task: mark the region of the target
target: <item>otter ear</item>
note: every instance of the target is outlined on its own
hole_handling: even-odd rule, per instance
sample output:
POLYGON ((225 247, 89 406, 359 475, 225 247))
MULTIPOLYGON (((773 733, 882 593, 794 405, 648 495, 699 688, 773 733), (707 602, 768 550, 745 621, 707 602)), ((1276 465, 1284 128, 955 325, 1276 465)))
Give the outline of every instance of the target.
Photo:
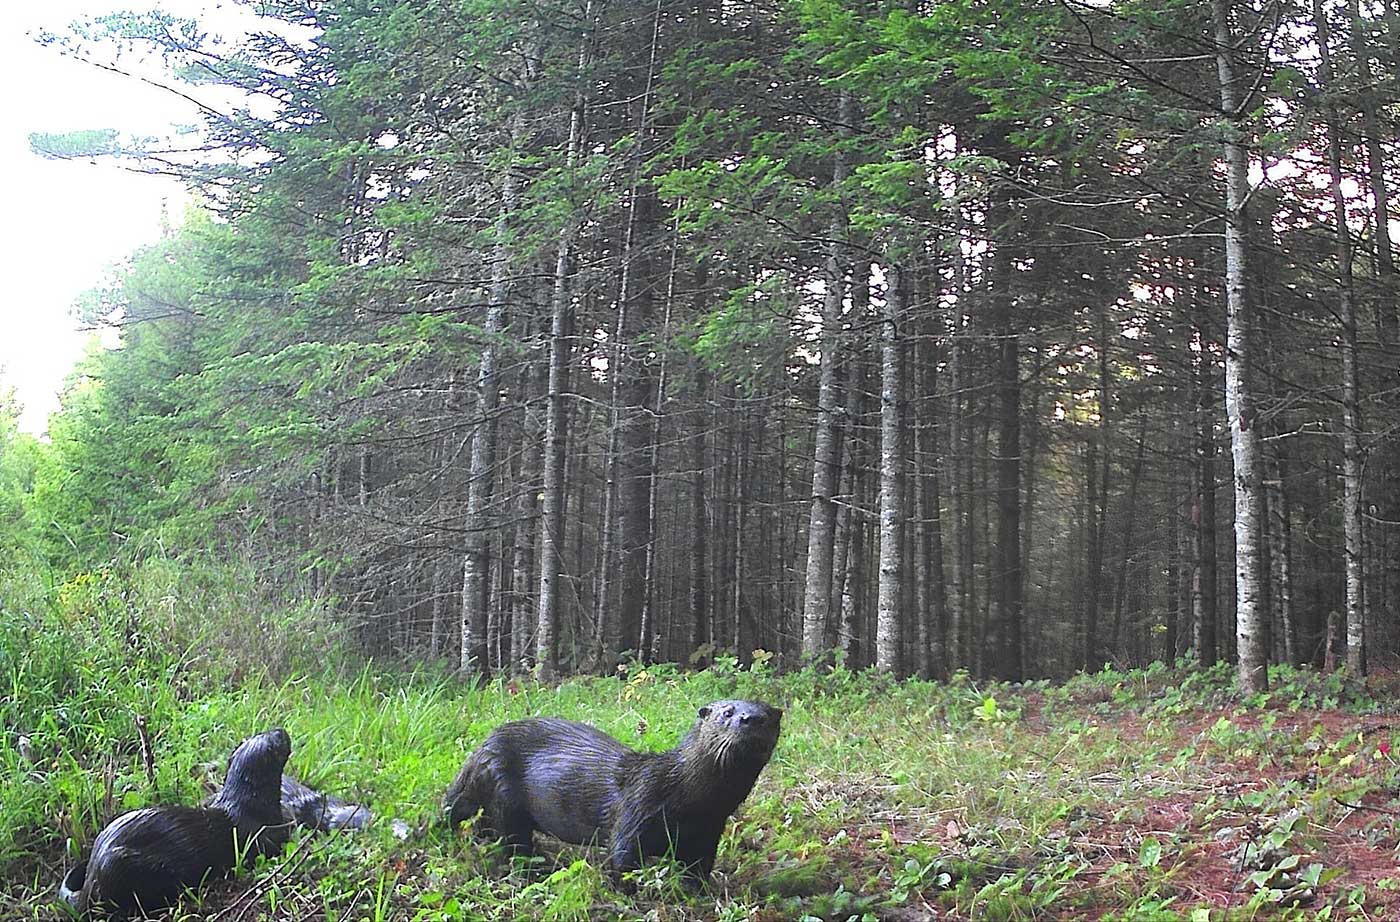
POLYGON ((706 705, 699 708, 697 716, 700 718, 705 718, 711 713, 711 709, 709 705, 706 705))
POLYGON ((780 720, 784 713, 783 709, 775 707, 772 708, 773 715, 775 719, 780 720))

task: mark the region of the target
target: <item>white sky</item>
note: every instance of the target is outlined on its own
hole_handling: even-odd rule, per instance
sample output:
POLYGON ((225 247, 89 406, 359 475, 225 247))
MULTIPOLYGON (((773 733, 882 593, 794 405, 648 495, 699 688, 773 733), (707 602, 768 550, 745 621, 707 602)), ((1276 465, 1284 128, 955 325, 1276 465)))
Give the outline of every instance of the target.
POLYGON ((183 210, 186 196, 174 180, 131 173, 112 164, 45 160, 29 153, 28 133, 113 128, 129 134, 166 135, 174 124, 196 122, 191 104, 149 86, 66 58, 35 43, 27 33, 45 29, 60 33, 69 22, 116 9, 141 9, 153 6, 182 15, 198 15, 208 4, 195 0, 136 0, 123 6, 120 0, 48 0, 42 3, 9 1, 0 6, 0 77, 9 89, 0 105, 0 175, 4 181, 8 216, 0 225, 0 255, 7 294, 0 301, 0 388, 14 387, 25 410, 20 423, 28 432, 43 433, 49 413, 57 407, 57 392, 90 333, 79 332, 68 310, 79 294, 101 282, 109 266, 158 236, 163 204, 168 201, 176 219, 183 210))

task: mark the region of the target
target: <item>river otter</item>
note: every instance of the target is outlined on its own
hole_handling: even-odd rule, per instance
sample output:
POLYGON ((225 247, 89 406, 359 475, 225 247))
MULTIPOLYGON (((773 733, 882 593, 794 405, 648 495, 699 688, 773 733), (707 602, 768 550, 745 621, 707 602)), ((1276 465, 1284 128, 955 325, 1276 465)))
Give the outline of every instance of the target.
POLYGON ((725 822, 747 796, 772 753, 779 734, 782 710, 760 702, 720 700, 699 708, 697 720, 677 747, 662 753, 639 753, 592 726, 560 719, 540 718, 507 723, 496 729, 469 758, 443 798, 445 819, 454 826, 482 810, 482 829, 518 853, 530 854, 535 829, 574 844, 598 843, 608 846, 608 870, 615 881, 646 858, 674 851, 691 886, 708 881, 725 822))
POLYGON ((206 879, 225 875, 240 860, 279 852, 290 836, 279 802, 280 779, 292 747, 287 731, 275 728, 244 740, 232 753, 224 789, 201 807, 171 805, 141 809, 118 816, 97 836, 89 860, 74 867, 65 877, 59 893, 81 913, 91 912, 121 918, 169 904, 206 879))
POLYGON ((294 822, 306 828, 321 831, 330 831, 336 829, 363 829, 369 824, 372 814, 365 806, 346 802, 341 798, 314 790, 293 777, 283 774, 280 785, 280 799, 284 817, 290 822, 294 822))

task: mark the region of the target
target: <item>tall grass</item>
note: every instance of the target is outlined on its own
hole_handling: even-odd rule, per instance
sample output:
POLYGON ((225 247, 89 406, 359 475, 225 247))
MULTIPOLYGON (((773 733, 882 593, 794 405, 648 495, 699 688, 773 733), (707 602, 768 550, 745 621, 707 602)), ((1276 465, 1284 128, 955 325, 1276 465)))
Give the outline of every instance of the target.
MULTIPOLYGON (((422 827, 467 754, 500 722, 532 715, 555 715, 593 723, 637 749, 659 750, 675 745, 701 704, 720 697, 760 698, 785 708, 782 740, 758 786, 720 844, 718 887, 700 898, 685 895, 665 861, 644 868, 629 896, 606 884, 597 852, 545 841, 542 860, 512 863, 491 846, 436 827, 406 843, 380 829, 364 836, 299 837, 282 857, 182 905, 168 919, 202 919, 233 906, 239 918, 466 922, 470 920, 644 918, 684 920, 916 918, 921 906, 968 919, 1116 918, 1195 919, 1190 889, 1174 887, 1175 861, 1192 855, 1191 829, 1144 837, 1132 827, 1152 799, 1199 797, 1192 823, 1268 823, 1272 814, 1216 793, 1222 765, 1287 756, 1335 771, 1346 801, 1395 787, 1400 768, 1357 791, 1361 731, 1339 738, 1313 736, 1287 744, 1266 724, 1227 720, 1245 705, 1230 691, 1230 671, 1159 667, 1127 675, 1105 671, 1058 687, 981 685, 961 674, 947 685, 843 670, 776 675, 763 660, 745 669, 729 658, 700 673, 634 665, 609 678, 578 677, 554 686, 506 678, 474 685, 433 670, 406 671, 350 657, 330 628, 300 629, 315 614, 259 599, 245 570, 218 571, 162 559, 132 571, 95 573, 53 588, 0 579, 0 721, 0 919, 52 919, 42 902, 103 824, 122 811, 154 803, 198 803, 217 781, 236 742, 256 731, 283 725, 294 739, 289 771, 318 787, 422 827), (1202 719, 1210 733, 1183 737, 1173 722, 1202 719), (141 756, 139 716, 152 743, 153 776, 141 756)), ((1355 683, 1278 669, 1271 704, 1280 713, 1342 705, 1370 713, 1382 706, 1355 683)), ((1281 786, 1267 798, 1325 819, 1334 799, 1281 786)), ((1249 911, 1209 919, 1273 917, 1249 911)), ((1369 735, 1365 757, 1382 769, 1369 735)))

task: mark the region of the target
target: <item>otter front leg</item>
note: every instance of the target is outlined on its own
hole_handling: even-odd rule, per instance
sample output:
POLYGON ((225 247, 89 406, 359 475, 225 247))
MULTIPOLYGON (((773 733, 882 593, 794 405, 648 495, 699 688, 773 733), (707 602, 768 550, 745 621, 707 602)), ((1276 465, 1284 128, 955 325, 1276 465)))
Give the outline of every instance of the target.
POLYGON ((677 859, 684 865, 684 885, 691 890, 698 890, 709 882, 715 862, 718 845, 724 825, 714 826, 706 824, 692 824, 684 828, 678 839, 677 859))
POLYGON ((620 884, 624 873, 638 869, 642 859, 641 836, 642 830, 649 817, 642 812, 622 810, 613 823, 610 836, 607 871, 614 884, 620 884))

